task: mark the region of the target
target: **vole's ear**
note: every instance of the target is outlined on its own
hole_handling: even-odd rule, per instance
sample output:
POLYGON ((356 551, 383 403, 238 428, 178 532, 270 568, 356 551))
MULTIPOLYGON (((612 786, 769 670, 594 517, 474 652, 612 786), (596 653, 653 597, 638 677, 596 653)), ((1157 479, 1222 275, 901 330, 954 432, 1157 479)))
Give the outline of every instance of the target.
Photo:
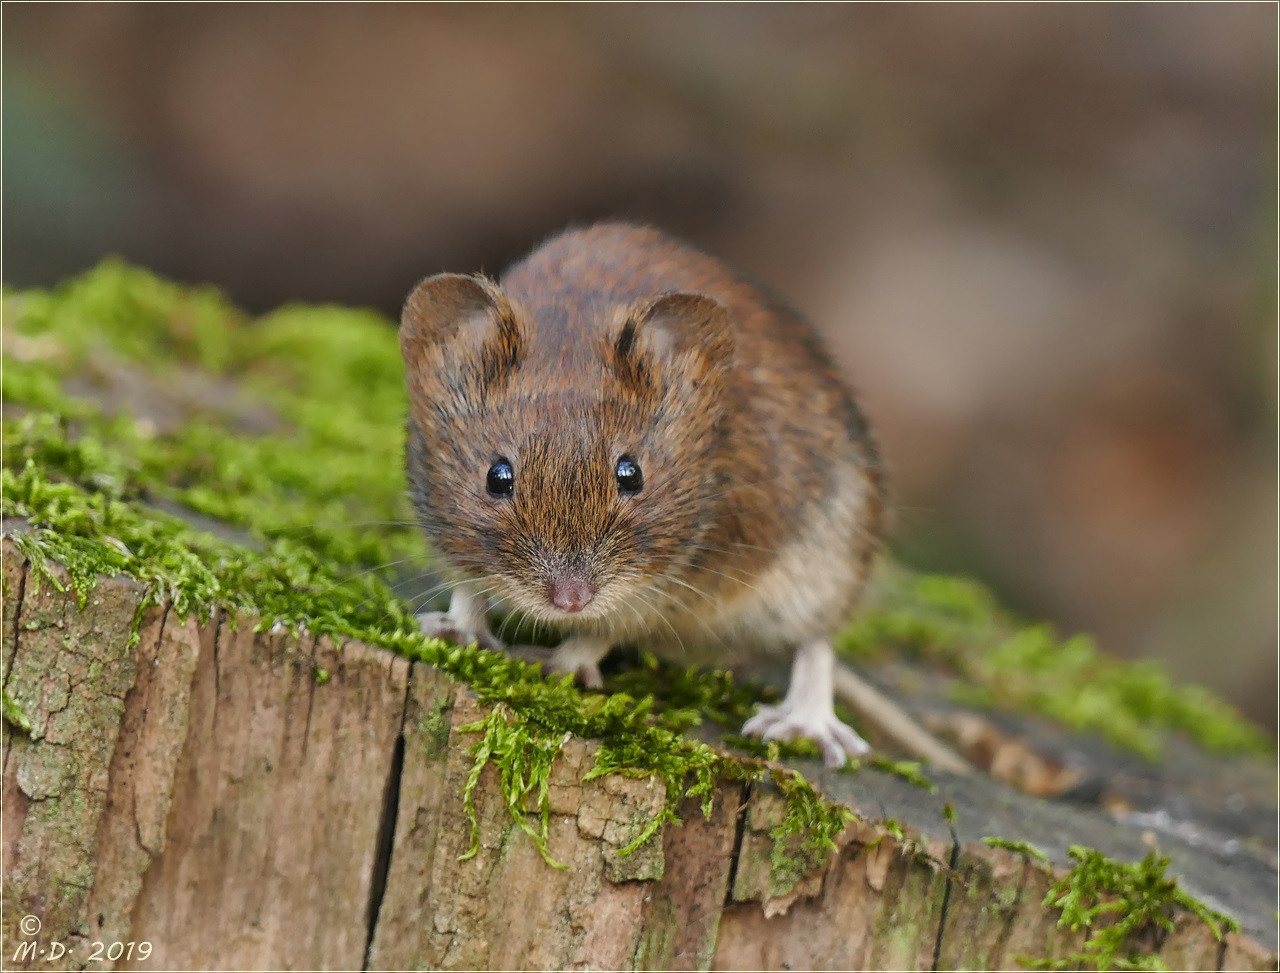
POLYGON ((402 353, 410 373, 427 368, 437 369, 452 363, 456 366, 471 364, 479 366, 478 379, 491 383, 508 375, 518 366, 522 356, 522 336, 511 307, 497 285, 484 278, 446 273, 427 278, 417 285, 406 300, 399 330, 402 353))
POLYGON ((734 342, 729 315, 725 307, 713 298, 701 294, 674 292, 637 304, 627 314, 613 344, 615 366, 623 379, 640 385, 652 382, 660 375, 669 379, 679 375, 692 381, 724 374, 733 358, 734 342))

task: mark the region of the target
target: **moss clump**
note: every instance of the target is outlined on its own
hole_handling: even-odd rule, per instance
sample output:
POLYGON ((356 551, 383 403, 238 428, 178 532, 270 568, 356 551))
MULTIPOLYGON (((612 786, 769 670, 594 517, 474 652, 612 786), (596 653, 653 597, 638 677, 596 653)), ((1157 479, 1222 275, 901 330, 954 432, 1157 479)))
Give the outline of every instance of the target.
POLYGON ((997 837, 989 836, 982 838, 983 844, 993 848, 1000 848, 1014 852, 1042 863, 1048 863, 1049 859, 1039 848, 1029 842, 1018 840, 1013 840, 997 837))
POLYGON ((12 699, 6 689, 3 693, 3 718, 10 726, 24 734, 29 735, 32 731, 32 725, 29 718, 19 705, 12 699))
POLYGON ((481 720, 463 727, 463 731, 481 733, 481 738, 470 750, 476 759, 468 776, 463 795, 465 813, 472 827, 472 843, 468 851, 461 856, 463 860, 474 857, 480 849, 479 827, 474 806, 474 794, 484 767, 492 761, 497 767, 501 789, 514 821, 532 840, 546 862, 556 868, 568 867, 552 859, 548 848, 550 813, 549 784, 551 767, 568 738, 568 734, 551 732, 527 721, 512 721, 503 705, 496 706, 481 720), (540 812, 540 829, 532 827, 523 811, 531 794, 540 812))
POLYGON ((634 697, 651 699, 654 711, 662 714, 665 724, 673 728, 687 729, 701 724, 704 719, 725 727, 741 726, 754 712, 755 705, 769 694, 754 685, 737 682, 732 673, 725 671, 709 671, 692 667, 679 667, 663 663, 647 651, 622 671, 608 676, 607 685, 611 691, 625 692, 634 697))
POLYGON ((405 394, 395 329, 374 313, 341 309, 288 307, 251 321, 209 289, 184 289, 117 262, 109 262, 51 292, 6 293, 3 401, 34 412, 23 421, 6 420, 4 464, 16 469, 28 458, 49 471, 118 498, 165 499, 249 532, 261 542, 287 536, 339 565, 370 567, 425 555, 406 502, 402 463, 405 394), (66 391, 67 378, 117 404, 113 415, 66 391))
POLYGON ((1025 710, 1049 715, 1075 729, 1100 731, 1108 740, 1155 760, 1160 754, 1163 733, 1182 731, 1212 750, 1224 752, 1271 752, 1275 744, 1233 708, 1200 686, 1174 686, 1163 669, 1153 662, 1124 663, 1101 653, 1086 634, 1061 640, 1049 624, 1020 626, 1002 610, 988 590, 969 579, 911 574, 900 569, 888 569, 881 578, 869 609, 839 635, 836 648, 851 658, 869 659, 888 650, 903 651, 945 666, 960 676, 954 693, 969 704, 1025 710))
POLYGON ((771 855, 770 884, 774 894, 782 894, 790 890, 800 878, 816 869, 837 849, 836 839, 856 817, 849 809, 826 802, 805 778, 793 771, 773 770, 772 780, 787 800, 787 809, 782 822, 773 829, 770 835, 774 842, 771 855))
POLYGON ((1037 969, 1073 969, 1077 968, 1167 970, 1154 951, 1160 937, 1173 929, 1175 909, 1190 911, 1207 925, 1217 940, 1240 927, 1232 919, 1206 907, 1179 887, 1176 880, 1165 875, 1170 859, 1153 850, 1139 862, 1131 864, 1117 862, 1091 848, 1072 846, 1067 850, 1075 864, 1050 890, 1043 905, 1060 910, 1059 926, 1090 932, 1081 949, 1065 957, 1022 960, 1037 969))

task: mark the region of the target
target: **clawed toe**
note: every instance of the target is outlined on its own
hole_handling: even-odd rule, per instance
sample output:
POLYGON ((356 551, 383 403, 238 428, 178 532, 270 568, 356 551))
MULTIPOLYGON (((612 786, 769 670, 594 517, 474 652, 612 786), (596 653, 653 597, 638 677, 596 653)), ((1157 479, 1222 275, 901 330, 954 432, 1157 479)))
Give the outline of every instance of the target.
POLYGON ((557 648, 548 662, 544 667, 544 671, 563 673, 571 673, 580 685, 591 690, 602 690, 604 686, 602 675, 599 668, 599 661, 607 652, 609 647, 607 642, 588 638, 579 637, 569 639, 557 648))
POLYGON ((472 631, 460 626, 456 617, 447 612, 423 612, 416 616, 421 630, 427 636, 440 639, 463 647, 474 643, 482 648, 497 651, 502 649, 502 644, 486 630, 472 631))
POLYGON ((596 691, 603 690, 604 686, 603 678, 598 665, 593 662, 587 662, 579 660, 570 660, 566 662, 560 662, 554 656, 542 665, 544 673, 549 675, 569 673, 573 675, 575 682, 583 688, 596 691))
POLYGON ((781 711, 779 707, 761 705, 755 715, 748 719, 741 728, 742 734, 748 736, 759 736, 763 738, 773 738, 764 736, 781 718, 781 711))
POLYGON ((743 725, 742 732, 747 735, 758 736, 762 741, 808 739, 817 746, 827 766, 832 768, 842 766, 848 758, 857 758, 869 752, 871 748, 859 735, 835 716, 833 711, 829 713, 806 711, 793 712, 784 707, 764 706, 743 725))

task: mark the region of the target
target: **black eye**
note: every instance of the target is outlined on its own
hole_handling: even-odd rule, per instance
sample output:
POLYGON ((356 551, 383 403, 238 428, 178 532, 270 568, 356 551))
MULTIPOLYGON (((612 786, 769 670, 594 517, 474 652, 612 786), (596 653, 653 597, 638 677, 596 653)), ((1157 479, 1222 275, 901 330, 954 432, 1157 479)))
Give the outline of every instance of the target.
POLYGON ((499 458, 488 470, 486 483, 488 492, 494 497, 508 497, 512 495, 514 487, 514 471, 510 462, 504 458, 499 458))
POLYGON ((642 489, 644 481, 642 471, 632 458, 628 456, 623 456, 618 461, 615 469, 615 473, 620 492, 627 494, 636 494, 642 489))

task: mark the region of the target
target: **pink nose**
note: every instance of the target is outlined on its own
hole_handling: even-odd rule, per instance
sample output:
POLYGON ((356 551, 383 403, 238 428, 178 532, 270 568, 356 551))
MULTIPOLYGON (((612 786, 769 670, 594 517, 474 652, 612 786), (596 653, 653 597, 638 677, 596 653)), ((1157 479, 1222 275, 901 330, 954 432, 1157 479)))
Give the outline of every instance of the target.
POLYGON ((575 613, 579 612, 592 601, 595 593, 591 586, 585 581, 577 579, 566 579, 552 582, 549 593, 550 600, 553 605, 563 611, 575 613))

